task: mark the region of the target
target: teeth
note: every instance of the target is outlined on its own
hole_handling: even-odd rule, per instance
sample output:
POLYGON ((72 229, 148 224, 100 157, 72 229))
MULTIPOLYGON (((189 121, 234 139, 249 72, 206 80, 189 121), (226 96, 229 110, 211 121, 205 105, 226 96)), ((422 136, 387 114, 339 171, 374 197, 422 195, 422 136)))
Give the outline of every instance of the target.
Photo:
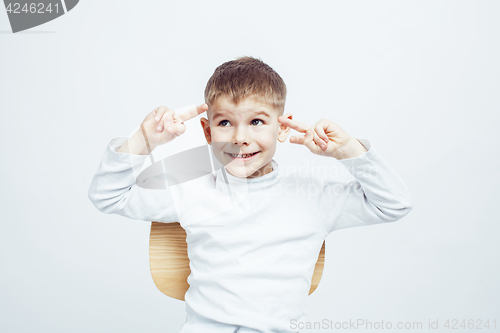
POLYGON ((252 153, 252 154, 239 155, 233 154, 229 154, 232 156, 236 158, 245 158, 253 155, 256 153, 252 153))

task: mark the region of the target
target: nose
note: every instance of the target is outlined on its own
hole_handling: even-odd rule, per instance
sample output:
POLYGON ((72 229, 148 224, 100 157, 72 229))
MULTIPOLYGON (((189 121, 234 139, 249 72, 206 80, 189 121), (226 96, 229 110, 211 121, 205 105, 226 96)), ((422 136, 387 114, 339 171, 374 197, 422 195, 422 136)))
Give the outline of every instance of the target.
POLYGON ((240 127, 236 127, 234 131, 232 139, 232 143, 240 146, 245 145, 249 145, 250 141, 249 134, 248 136, 248 131, 244 128, 240 127))

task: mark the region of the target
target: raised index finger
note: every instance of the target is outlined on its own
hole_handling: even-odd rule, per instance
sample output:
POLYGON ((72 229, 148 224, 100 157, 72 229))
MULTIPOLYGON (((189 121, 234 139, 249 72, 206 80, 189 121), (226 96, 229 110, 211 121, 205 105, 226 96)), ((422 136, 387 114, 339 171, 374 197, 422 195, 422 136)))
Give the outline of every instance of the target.
POLYGON ((296 120, 292 120, 282 116, 281 115, 278 119, 278 121, 284 125, 293 129, 297 131, 302 133, 307 132, 305 131, 311 127, 311 126, 305 124, 297 121, 296 120))
POLYGON ((180 114, 179 115, 181 119, 183 122, 191 119, 208 110, 208 106, 205 102, 197 107, 193 108, 191 108, 188 110, 180 114))

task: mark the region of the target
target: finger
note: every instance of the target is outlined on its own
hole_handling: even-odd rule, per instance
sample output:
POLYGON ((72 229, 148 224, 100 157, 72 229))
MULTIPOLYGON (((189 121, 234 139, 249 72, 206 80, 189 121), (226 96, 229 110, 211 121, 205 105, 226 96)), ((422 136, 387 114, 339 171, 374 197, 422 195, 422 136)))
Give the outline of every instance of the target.
POLYGON ((195 108, 192 108, 185 112, 183 112, 180 116, 182 122, 189 120, 208 110, 208 105, 205 103, 202 104, 195 108))
POLYGON ((166 108, 168 109, 164 112, 158 125, 157 128, 158 131, 162 132, 164 129, 168 124, 173 122, 173 110, 169 108, 166 108))
POLYGON ((312 126, 308 125, 302 123, 295 120, 292 120, 288 118, 281 116, 279 118, 278 116, 278 121, 284 125, 293 129, 299 132, 304 133, 305 133, 306 130, 312 126))
POLYGON ((313 128, 311 128, 306 131, 306 134, 304 138, 304 145, 312 152, 317 154, 319 150, 318 147, 319 146, 318 142, 322 141, 316 133, 313 128))
POLYGON ((311 138, 310 139, 311 132, 306 130, 305 135, 295 135, 290 137, 290 142, 296 144, 305 145, 311 138))
POLYGON ((329 139, 325 132, 321 121, 316 124, 316 125, 314 129, 315 135, 315 141, 317 145, 322 149, 320 150, 326 150, 328 145, 329 139))
POLYGON ((325 132, 325 128, 324 128, 326 124, 322 120, 318 122, 315 127, 315 131, 317 134, 325 143, 327 145, 330 140, 329 139, 325 132))
POLYGON ((303 144, 303 142, 304 136, 302 135, 293 135, 295 136, 291 136, 289 141, 291 142, 289 143, 298 144, 303 144))
POLYGON ((318 147, 322 150, 326 150, 326 146, 324 140, 320 138, 316 130, 312 130, 313 134, 313 137, 311 141, 312 143, 313 148, 317 151, 318 151, 318 147))
POLYGON ((154 110, 156 114, 155 115, 155 121, 160 121, 163 115, 167 110, 168 108, 164 106, 160 106, 154 110))
POLYGON ((166 129, 168 133, 177 135, 178 136, 184 133, 186 129, 185 125, 182 123, 172 123, 168 125, 167 125, 166 129))

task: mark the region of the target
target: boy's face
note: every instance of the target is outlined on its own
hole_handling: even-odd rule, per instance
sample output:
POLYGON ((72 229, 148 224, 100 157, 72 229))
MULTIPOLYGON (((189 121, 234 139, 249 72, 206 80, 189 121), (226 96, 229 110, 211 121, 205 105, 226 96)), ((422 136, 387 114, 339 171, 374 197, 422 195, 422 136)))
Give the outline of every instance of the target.
MULTIPOLYGON (((251 178, 260 177, 272 171, 272 166, 271 162, 276 150, 277 141, 284 142, 288 135, 290 129, 278 122, 279 112, 272 106, 257 98, 251 97, 246 98, 235 104, 226 97, 220 97, 209 107, 209 120, 202 118, 201 122, 207 142, 212 145, 215 157, 225 166, 227 171, 234 176, 251 178), (242 157, 243 154, 252 154, 254 156, 242 157)), ((292 115, 288 113, 283 116, 292 119, 292 115)))

